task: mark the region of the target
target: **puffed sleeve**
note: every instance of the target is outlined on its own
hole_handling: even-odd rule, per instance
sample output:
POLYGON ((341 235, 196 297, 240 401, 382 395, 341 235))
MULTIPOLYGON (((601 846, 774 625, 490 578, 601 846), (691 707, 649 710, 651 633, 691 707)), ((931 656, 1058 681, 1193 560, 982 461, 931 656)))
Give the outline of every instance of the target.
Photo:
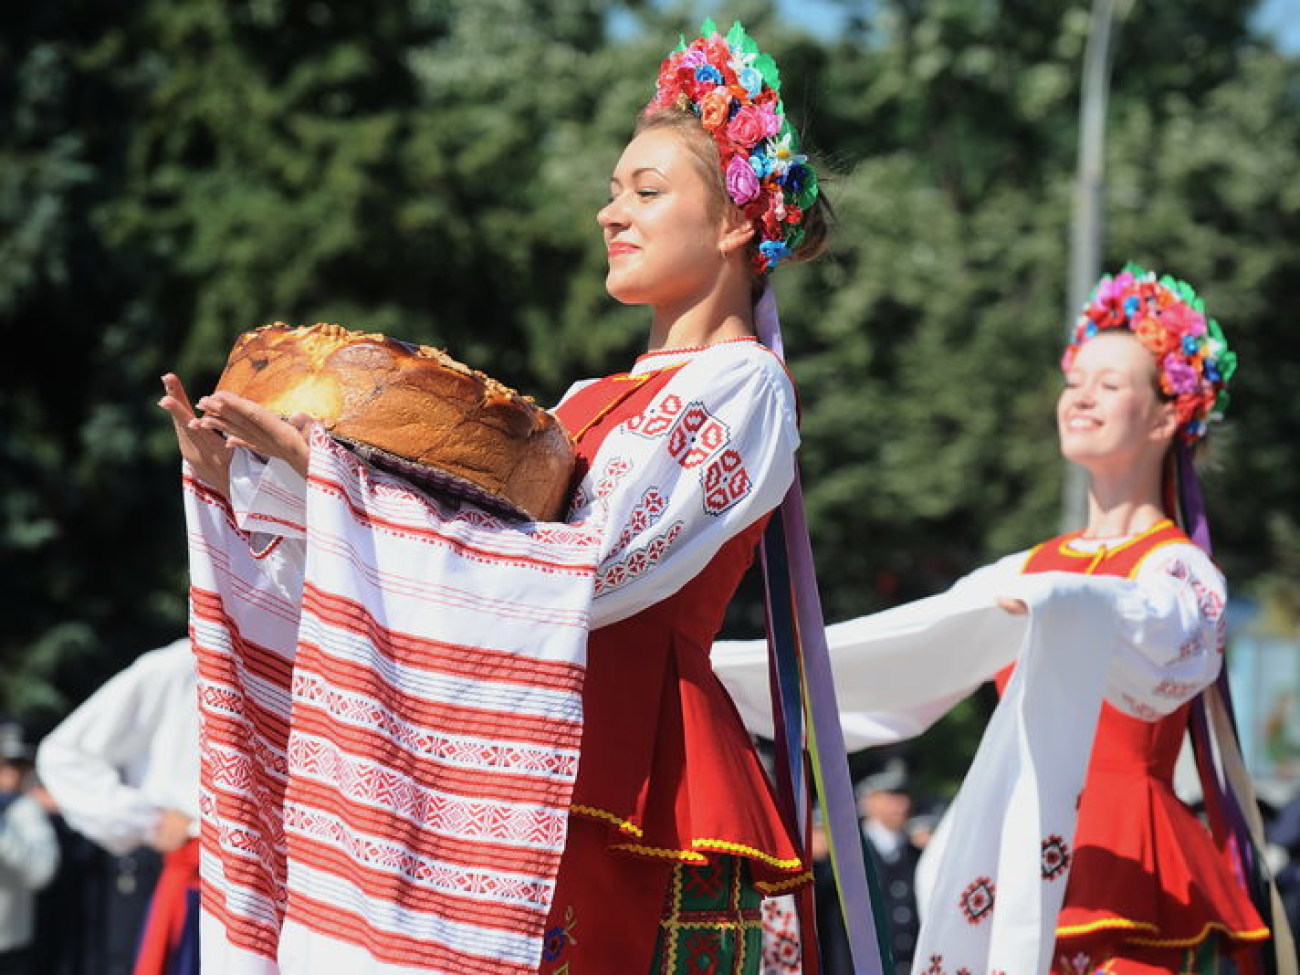
POLYGON ((591 616, 593 629, 626 618, 675 593, 705 567, 725 542, 778 506, 793 479, 798 442, 795 396, 791 381, 776 356, 753 342, 719 344, 695 357, 666 385, 644 411, 608 434, 597 453, 575 499, 574 518, 579 521, 600 520, 602 539, 591 616))
POLYGON ((27 890, 40 890, 49 883, 57 869, 59 861, 59 851, 57 837, 44 811, 36 801, 26 796, 19 796, 0 818, 0 870, 5 876, 14 878, 27 890))
POLYGON ((1215 680, 1222 665, 1222 652, 1226 631, 1226 586, 1223 575, 1203 551, 1189 542, 1164 546, 1148 556, 1117 605, 1121 623, 1121 641, 1108 676, 1106 695, 1109 703, 1134 717, 1153 720, 1176 709, 1215 680))
POLYGON ((160 725, 166 697, 157 677, 167 665, 167 658, 157 653, 142 654, 133 664, 112 677, 43 739, 37 753, 37 772, 70 826, 118 856, 144 845, 161 811, 125 773, 150 751, 151 740, 160 725))

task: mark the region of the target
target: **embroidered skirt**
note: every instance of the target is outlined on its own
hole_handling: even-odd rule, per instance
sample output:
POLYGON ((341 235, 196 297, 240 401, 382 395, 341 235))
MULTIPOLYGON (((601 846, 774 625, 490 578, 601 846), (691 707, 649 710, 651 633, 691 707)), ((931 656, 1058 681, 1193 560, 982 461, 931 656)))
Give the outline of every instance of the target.
POLYGON ((716 856, 706 865, 678 864, 674 869, 666 900, 651 975, 757 975, 762 961, 763 941, 762 898, 750 880, 747 861, 735 857, 716 856))

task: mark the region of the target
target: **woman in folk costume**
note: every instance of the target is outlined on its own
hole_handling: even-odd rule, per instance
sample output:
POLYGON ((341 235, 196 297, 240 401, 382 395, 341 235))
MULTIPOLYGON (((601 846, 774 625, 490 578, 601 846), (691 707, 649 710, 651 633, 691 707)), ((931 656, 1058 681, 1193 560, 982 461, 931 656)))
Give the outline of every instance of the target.
MULTIPOLYGON (((782 107, 776 68, 737 24, 724 37, 707 21, 700 37, 669 55, 661 67, 656 90, 611 176, 609 201, 596 216, 608 251, 607 289, 614 299, 652 309, 647 351, 626 372, 574 385, 554 411, 577 441, 581 474, 569 522, 578 529, 598 529, 589 586, 580 760, 567 804, 568 834, 541 885, 550 894, 548 911, 523 918, 532 940, 510 954, 481 932, 431 950, 388 919, 371 922, 380 935, 334 936, 367 951, 350 955, 349 975, 362 971, 549 972, 756 972, 760 957, 762 895, 796 888, 811 877, 788 818, 780 809, 736 709, 709 667, 709 649, 768 517, 793 483, 798 440, 795 394, 783 364, 756 336, 756 300, 779 263, 815 256, 824 242, 823 200, 782 107)), ((307 424, 292 424, 225 392, 199 399, 197 419, 176 376, 167 376, 161 404, 172 416, 196 493, 213 490, 238 526, 282 536, 261 567, 291 597, 302 585, 299 534, 312 544, 313 500, 302 510, 303 479, 320 482, 331 447, 307 424)), ((272 931, 281 972, 309 951, 296 933, 294 949, 284 947, 290 929, 331 927, 313 921, 312 892, 297 889, 291 835, 283 931, 272 931)), ((309 551, 306 591, 316 593, 309 551)), ((554 526, 526 526, 532 540, 554 526)), ((301 638, 294 667, 304 668, 301 638)))
MULTIPOLYGON (((1221 665, 1226 597, 1223 577, 1208 555, 1174 520, 1195 488, 1190 456, 1223 406, 1236 359, 1190 286, 1132 265, 1098 284, 1061 362, 1066 382, 1056 408, 1061 451, 1090 474, 1087 526, 981 568, 944 594, 828 629, 847 740, 858 748, 916 735, 984 680, 995 679, 1002 697, 961 791, 922 862, 922 929, 913 972, 1130 973, 1213 971, 1220 955, 1244 959, 1270 936, 1230 857, 1173 790, 1173 770, 1199 694, 1210 692, 1221 665)), ((751 723, 762 729, 750 645, 715 647, 715 664, 751 723)))

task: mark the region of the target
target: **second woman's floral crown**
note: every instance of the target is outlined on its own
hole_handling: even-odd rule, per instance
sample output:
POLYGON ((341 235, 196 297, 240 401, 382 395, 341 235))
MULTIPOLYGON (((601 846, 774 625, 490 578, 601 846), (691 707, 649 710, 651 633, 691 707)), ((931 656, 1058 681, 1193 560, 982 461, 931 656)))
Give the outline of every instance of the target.
POLYGON ((818 196, 816 175, 799 149, 798 137, 787 120, 780 96, 780 76, 772 56, 761 52, 738 21, 723 37, 709 18, 701 26, 701 35, 688 45, 684 40, 661 64, 654 97, 645 110, 674 109, 695 113, 718 147, 728 195, 755 225, 761 238, 753 262, 758 273, 766 273, 791 254, 804 237, 804 213, 818 196))
POLYGON ((1190 445, 1206 435, 1209 419, 1219 419, 1228 405, 1227 383, 1235 372, 1237 361, 1216 321, 1205 316, 1203 303, 1190 285, 1166 275, 1158 278, 1156 274, 1130 262, 1118 276, 1103 276, 1076 323, 1074 334, 1062 357, 1062 370, 1069 370, 1080 346, 1101 331, 1122 328, 1130 330, 1155 358, 1162 392, 1175 402, 1179 423, 1179 436, 1190 445))

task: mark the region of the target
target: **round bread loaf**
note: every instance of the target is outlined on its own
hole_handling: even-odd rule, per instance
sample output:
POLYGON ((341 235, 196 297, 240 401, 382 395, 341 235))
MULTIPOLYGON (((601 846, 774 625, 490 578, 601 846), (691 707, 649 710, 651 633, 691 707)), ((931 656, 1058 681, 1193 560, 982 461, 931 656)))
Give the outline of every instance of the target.
POLYGON ((279 322, 243 333, 235 343, 216 387, 248 398, 284 416, 305 412, 367 459, 433 487, 446 489, 510 514, 538 520, 554 520, 564 515, 575 459, 574 443, 556 419, 532 400, 432 347, 411 345, 380 334, 353 331, 331 323, 295 327, 279 322))

